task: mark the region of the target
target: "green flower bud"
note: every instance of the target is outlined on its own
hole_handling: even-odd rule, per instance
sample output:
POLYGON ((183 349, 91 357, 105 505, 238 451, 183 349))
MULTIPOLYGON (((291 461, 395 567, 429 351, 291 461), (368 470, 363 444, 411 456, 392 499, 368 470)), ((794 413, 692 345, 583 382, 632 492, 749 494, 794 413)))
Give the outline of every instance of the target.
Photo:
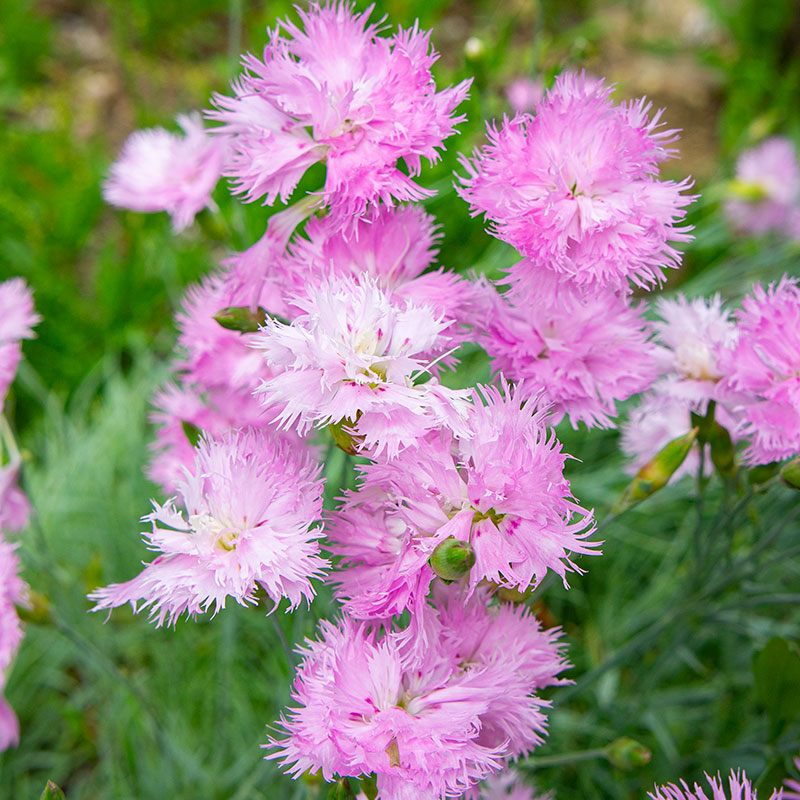
POLYGON ((697 437, 699 428, 695 427, 685 435, 676 438, 665 445, 648 463, 643 466, 625 490, 613 509, 613 513, 618 514, 650 496, 665 486, 671 477, 684 461, 697 437))
POLYGON ((65 794, 56 784, 49 780, 39 800, 65 800, 65 794))
POLYGON ((267 311, 260 306, 253 310, 245 306, 234 306, 224 308, 214 315, 214 319, 224 328, 245 333, 250 333, 257 332, 260 326, 263 326, 267 318, 267 311))
POLYGON ((729 432, 722 426, 715 421, 710 430, 708 437, 708 441, 710 445, 711 460, 718 473, 723 476, 732 477, 736 472, 735 452, 729 432))
POLYGON ((606 749, 606 755, 609 761, 617 768, 628 771, 641 767, 649 763, 651 759, 651 751, 639 742, 627 737, 621 737, 612 742, 606 749))
POLYGON ((800 456, 790 461, 781 468, 780 475, 782 480, 787 486, 800 491, 800 456))
POLYGON ((451 536, 440 543, 433 552, 429 560, 431 567, 438 576, 446 580, 457 580, 468 574, 476 561, 475 551, 469 543, 457 539, 451 536))

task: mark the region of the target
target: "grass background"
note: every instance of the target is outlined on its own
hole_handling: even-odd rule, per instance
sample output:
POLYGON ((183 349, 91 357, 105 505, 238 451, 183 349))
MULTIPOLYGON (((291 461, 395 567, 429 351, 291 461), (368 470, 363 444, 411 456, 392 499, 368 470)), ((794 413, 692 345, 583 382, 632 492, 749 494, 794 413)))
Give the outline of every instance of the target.
MULTIPOLYGON (((295 659, 287 645, 310 633, 329 606, 325 591, 310 610, 265 619, 260 612, 231 607, 214 619, 158 630, 122 609, 108 621, 88 613, 87 590, 132 576, 146 554, 137 534, 155 488, 141 474, 149 453, 148 398, 164 378, 174 338, 171 318, 187 285, 262 233, 269 210, 240 204, 218 186, 219 215, 202 214, 194 228, 175 238, 165 215, 138 215, 104 207, 98 186, 126 135, 139 126, 170 125, 175 113, 208 106, 210 91, 225 91, 243 50, 259 51, 267 25, 290 12, 289 2, 126 0, 107 2, 9 0, 0 6, 0 280, 21 274, 33 285, 41 322, 7 407, 27 457, 25 486, 38 513, 21 540, 25 574, 38 599, 7 688, 22 725, 22 745, 0 756, 0 799, 36 798, 50 777, 73 799, 276 800, 324 796, 319 786, 291 783, 257 750, 288 697, 295 659)), ((745 503, 714 479, 701 506, 687 478, 605 528, 606 546, 568 592, 552 585, 536 599, 547 620, 566 628, 577 686, 552 694, 551 736, 536 756, 557 761, 562 754, 601 747, 619 736, 633 736, 654 752, 649 766, 627 773, 598 758, 535 769, 537 786, 557 789, 559 798, 641 798, 652 783, 743 765, 766 786, 783 779, 799 746, 796 657, 798 580, 796 498, 780 486, 745 503), (766 646, 774 635, 789 641, 787 655, 775 656, 766 646), (772 704, 769 685, 783 697, 782 711, 772 704)), ((620 98, 647 94, 683 132, 682 159, 667 165, 669 177, 695 176, 701 197, 690 214, 697 236, 665 289, 739 297, 753 281, 797 272, 797 245, 734 238, 718 206, 737 151, 774 131, 800 139, 800 13, 792 0, 631 0, 625 3, 594 0, 385 0, 375 11, 393 24, 432 26, 440 86, 474 74, 476 87, 464 109, 469 118, 439 164, 423 172, 423 182, 439 191, 427 205, 443 226, 442 265, 495 275, 514 255, 488 235, 450 188, 458 151, 467 152, 482 137, 482 121, 507 112, 503 88, 511 78, 583 67, 618 82, 620 98), (468 61, 463 45, 470 35, 481 38, 485 55, 468 61)), ((566 430, 559 431, 568 450, 582 459, 571 465, 576 494, 602 517, 625 482, 615 433, 566 430)), ((485 359, 473 352, 453 380, 464 384, 486 374, 485 359)), ((341 464, 330 465, 331 481, 338 480, 341 464)))

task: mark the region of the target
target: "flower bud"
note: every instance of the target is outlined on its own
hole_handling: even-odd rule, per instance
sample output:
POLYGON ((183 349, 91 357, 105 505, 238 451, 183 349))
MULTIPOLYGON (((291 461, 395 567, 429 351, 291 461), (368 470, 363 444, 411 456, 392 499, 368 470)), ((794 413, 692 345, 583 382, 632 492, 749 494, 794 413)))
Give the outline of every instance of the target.
POLYGON ((639 742, 627 737, 621 737, 612 742, 606 749, 606 755, 609 761, 617 768, 628 771, 641 767, 649 763, 651 759, 651 751, 639 742))
POLYGON ((464 53, 467 59, 472 61, 476 61, 480 59, 484 56, 486 49, 483 41, 479 38, 475 36, 470 36, 466 41, 464 45, 464 53))
POLYGON ((48 780, 45 788, 39 799, 41 800, 65 800, 65 794, 53 781, 48 780))
POLYGON ((461 541, 452 536, 439 543, 433 552, 429 560, 430 565, 436 574, 441 578, 452 581, 457 580, 468 574, 476 561, 476 554, 469 542, 461 541))
POLYGON ((260 306, 253 310, 245 306, 231 306, 220 310, 213 318, 224 328, 244 333, 250 333, 257 332, 261 326, 263 326, 267 318, 267 311, 260 306))
POLYGON ((648 462, 640 470, 625 490, 613 509, 613 513, 618 514, 648 497, 665 486, 671 477, 684 461, 697 437, 699 428, 695 427, 685 435, 676 438, 668 443, 648 462))
POLYGON ((800 457, 796 457, 783 466, 780 472, 781 479, 787 486, 800 491, 800 457))
POLYGON ((730 477, 736 473, 736 465, 734 449, 730 435, 726 428, 725 428, 715 421, 708 435, 708 440, 710 447, 711 460, 718 473, 723 476, 730 477))

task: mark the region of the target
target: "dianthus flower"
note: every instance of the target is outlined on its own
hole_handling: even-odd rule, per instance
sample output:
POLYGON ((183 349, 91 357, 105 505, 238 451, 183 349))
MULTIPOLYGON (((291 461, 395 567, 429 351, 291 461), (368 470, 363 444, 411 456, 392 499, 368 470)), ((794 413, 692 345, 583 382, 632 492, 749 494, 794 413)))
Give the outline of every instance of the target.
POLYGON ((409 300, 418 304, 429 304, 448 318, 468 321, 473 303, 474 285, 454 273, 441 270, 426 272, 436 258, 440 236, 433 217, 414 204, 390 208, 379 206, 373 216, 359 219, 348 232, 328 217, 310 219, 305 228, 306 239, 298 237, 292 244, 289 264, 297 280, 297 293, 333 277, 349 277, 356 279, 365 274, 375 279, 377 285, 395 300, 409 300))
POLYGON ((534 79, 523 77, 514 79, 506 88, 505 92, 507 100, 515 112, 526 112, 533 111, 544 96, 544 88, 541 79, 534 79))
POLYGON ((514 770, 510 768, 487 778, 479 794, 472 795, 482 800, 552 800, 552 795, 550 794, 544 796, 536 794, 533 788, 522 781, 521 776, 514 770))
MULTIPOLYGON (((732 770, 728 780, 728 790, 727 792, 719 773, 716 778, 706 774, 706 778, 713 795, 709 798, 705 791, 696 782, 691 789, 683 779, 679 786, 673 783, 654 788, 653 792, 648 793, 648 797, 652 800, 757 800, 757 792, 743 772, 732 770)), ((775 790, 770 796, 770 800, 780 800, 781 794, 779 790, 775 790)))
POLYGON ((297 423, 301 435, 313 425, 339 425, 354 438, 355 446, 379 455, 385 451, 392 457, 430 430, 445 425, 459 429, 463 426, 466 393, 447 389, 433 377, 425 383, 414 383, 420 375, 435 369, 435 362, 448 355, 452 340, 443 332, 451 324, 428 305, 417 305, 410 302, 394 303, 367 275, 359 281, 341 279, 323 283, 311 290, 307 299, 297 298, 294 302, 303 312, 289 325, 270 318, 260 330, 255 346, 263 351, 268 364, 279 372, 263 382, 260 390, 266 405, 281 409, 275 420, 287 428, 297 423))
POLYGON ((725 355, 721 367, 726 376, 722 389, 740 393, 739 409, 743 417, 737 432, 751 439, 744 458, 750 463, 766 463, 787 458, 800 453, 800 290, 796 279, 786 277, 765 289, 759 284, 754 285, 753 294, 744 298, 741 310, 736 313, 740 335, 736 347, 725 355))
POLYGON ((183 612, 193 616, 211 609, 217 614, 229 596, 241 604, 256 603, 256 593, 260 586, 276 604, 285 596, 294 608, 303 596, 309 602, 315 592, 309 580, 320 576, 327 562, 319 556, 320 529, 312 526, 320 518, 322 485, 317 468, 307 456, 273 440, 265 431, 244 431, 226 433, 216 440, 202 439, 198 445, 193 473, 188 472, 178 488, 187 515, 176 509, 172 499, 163 505, 153 502, 154 511, 142 519, 152 523, 152 531, 142 535, 151 549, 162 553, 133 580, 94 591, 89 598, 98 602, 93 610, 108 609, 129 603, 135 611, 150 607, 150 616, 160 627, 166 620, 172 625, 183 612))
POLYGON ((461 158, 467 175, 460 177, 459 193, 470 205, 473 216, 482 213, 491 224, 490 232, 518 249, 526 258, 510 270, 511 278, 536 285, 540 272, 550 270, 579 284, 627 291, 630 283, 647 288, 663 281, 663 267, 678 267, 681 254, 669 243, 688 240, 688 228, 678 225, 693 197, 680 194, 691 182, 658 181, 659 163, 675 153, 665 146, 678 138, 675 130, 661 130, 660 111, 649 119, 650 104, 641 99, 617 106, 609 99, 613 88, 583 74, 563 73, 535 110, 535 116, 521 115, 488 128, 488 143, 475 151, 472 159, 461 158))
POLYGON ((204 130, 200 114, 195 113, 177 116, 177 121, 185 135, 181 137, 162 128, 147 129, 134 132, 124 144, 119 158, 111 167, 103 188, 104 199, 110 204, 138 212, 169 212, 175 232, 181 231, 192 223, 196 214, 205 207, 214 208, 212 193, 222 173, 228 149, 226 137, 212 134, 204 130))
POLYGON ((562 470, 568 457, 547 425, 546 410, 537 412, 522 390, 502 395, 496 388, 481 387, 481 393, 473 390, 473 402, 467 422, 469 437, 452 441, 450 435, 432 435, 394 461, 364 465, 359 491, 348 493, 330 534, 332 552, 343 556, 349 566, 337 576, 340 597, 351 614, 365 618, 387 616, 418 605, 435 575, 428 562, 435 548, 449 536, 470 543, 475 553, 475 564, 468 575, 471 587, 484 579, 508 588, 525 589, 541 580, 549 568, 564 579, 567 571, 582 571, 570 560, 573 554, 593 554, 600 543, 584 541, 594 528, 592 514, 575 503, 562 470))
POLYGON ((15 607, 24 602, 26 587, 19 575, 19 561, 15 551, 15 546, 4 540, 0 533, 0 753, 19 740, 19 728, 16 716, 3 695, 5 683, 5 675, 17 651, 23 636, 22 626, 15 607))
MULTIPOLYGON (((781 800, 800 800, 800 782, 794 779, 788 778, 784 781, 783 792, 781 800)), ((796 756, 793 759, 794 765, 796 770, 800 771, 800 757, 796 756)))
POLYGON ((694 411, 704 413, 709 400, 723 400, 718 384, 723 375, 720 365, 721 356, 735 346, 738 336, 735 324, 723 307, 720 296, 688 300, 682 294, 673 299, 659 297, 656 301, 656 309, 661 318, 653 323, 660 346, 655 352, 660 371, 666 378, 660 385, 660 391, 688 401, 694 411))
POLYGON ((326 180, 319 197, 341 224, 380 200, 389 205, 396 201, 418 200, 431 194, 411 180, 420 172, 422 157, 435 162, 444 141, 465 117, 452 114, 467 94, 470 80, 437 93, 430 68, 438 57, 430 45, 430 34, 415 28, 398 30, 391 38, 380 37, 381 25, 367 23, 373 6, 358 14, 349 2, 328 2, 297 10, 301 25, 282 20, 271 32, 261 60, 247 53, 242 60, 245 71, 233 84, 233 97, 216 94, 210 117, 222 123, 221 130, 232 135, 234 152, 229 170, 236 191, 250 201, 263 197, 270 206, 279 197, 286 202, 305 171, 318 160, 326 163, 326 180), (406 173, 397 166, 402 159, 406 173))
POLYGON ((794 239, 800 238, 800 166, 795 145, 790 139, 776 136, 768 139, 754 148, 744 151, 739 158, 736 168, 736 178, 731 187, 731 194, 723 206, 733 226, 744 232, 759 235, 772 232, 794 239))
POLYGON ((282 720, 286 737, 270 739, 271 758, 278 759, 295 777, 308 770, 330 780, 338 775, 355 777, 375 773, 380 800, 437 800, 459 796, 486 776, 502 768, 504 758, 526 752, 541 743, 546 730, 545 703, 533 694, 539 689, 562 682, 556 676, 566 665, 557 642, 559 631, 542 631, 537 619, 524 607, 487 607, 485 594, 465 606, 463 597, 447 598, 456 593, 452 587, 441 592, 439 610, 423 606, 416 626, 406 630, 359 623, 346 617, 338 623, 321 622, 322 637, 300 649, 304 659, 295 678, 293 697, 296 704, 282 720))
POLYGON ((1 413, 7 392, 16 374, 22 353, 20 340, 33 337, 32 327, 41 319, 34 310, 32 293, 22 278, 13 278, 0 283, 0 411, 1 413))
POLYGON ((4 466, 0 468, 0 531, 19 531, 26 527, 30 513, 30 504, 25 494, 18 486, 20 463, 17 456, 4 466))
POLYGON ((496 295, 494 314, 489 317, 486 331, 478 340, 491 358, 493 371, 501 373, 510 381, 524 381, 527 392, 538 395, 542 403, 552 404, 555 425, 566 415, 574 428, 581 422, 589 426, 612 427, 617 403, 648 388, 657 375, 654 345, 649 341, 650 329, 642 314, 643 309, 628 304, 625 299, 607 291, 587 292, 545 273, 534 289, 524 290, 519 285, 503 295, 496 295))

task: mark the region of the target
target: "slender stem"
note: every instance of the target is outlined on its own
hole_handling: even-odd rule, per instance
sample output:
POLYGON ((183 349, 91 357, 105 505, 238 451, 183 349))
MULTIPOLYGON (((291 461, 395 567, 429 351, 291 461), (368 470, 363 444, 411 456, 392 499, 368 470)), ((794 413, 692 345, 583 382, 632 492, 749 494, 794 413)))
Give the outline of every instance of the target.
POLYGON ((542 756, 532 757, 515 763, 515 768, 522 768, 537 769, 599 758, 604 758, 608 756, 605 748, 595 748, 581 751, 576 751, 548 756, 542 756))
POLYGON ((19 463, 21 460, 21 455, 19 450, 12 430, 5 416, 6 415, 0 414, 0 439, 4 444, 8 452, 11 463, 19 463))

